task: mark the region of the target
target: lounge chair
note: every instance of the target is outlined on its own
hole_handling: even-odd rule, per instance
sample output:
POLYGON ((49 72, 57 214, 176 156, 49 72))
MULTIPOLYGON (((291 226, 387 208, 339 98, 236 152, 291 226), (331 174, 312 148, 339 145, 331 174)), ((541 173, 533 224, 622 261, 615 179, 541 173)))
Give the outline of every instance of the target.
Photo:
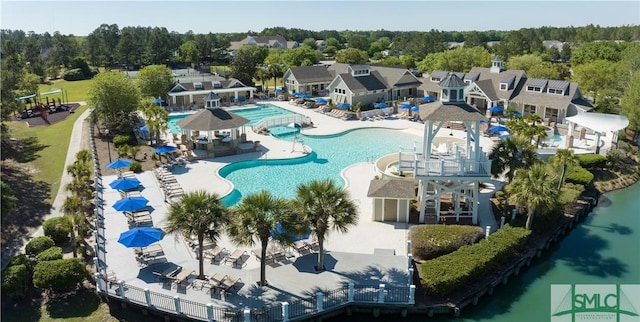
POLYGON ((222 282, 220 286, 227 292, 235 291, 237 290, 236 288, 239 283, 242 279, 240 277, 232 276, 227 276, 222 282))

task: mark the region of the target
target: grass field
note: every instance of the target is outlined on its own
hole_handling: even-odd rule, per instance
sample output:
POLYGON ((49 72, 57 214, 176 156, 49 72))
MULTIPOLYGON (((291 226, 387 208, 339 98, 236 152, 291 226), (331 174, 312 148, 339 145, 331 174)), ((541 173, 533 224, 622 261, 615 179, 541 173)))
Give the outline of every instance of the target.
POLYGON ((48 126, 41 126, 28 128, 25 122, 7 122, 13 137, 20 138, 34 137, 38 138, 39 143, 46 146, 43 150, 39 152, 39 157, 26 165, 34 170, 32 174, 34 180, 43 181, 51 185, 51 201, 52 203, 60 187, 60 182, 62 173, 65 168, 66 152, 68 149, 71 132, 76 119, 87 109, 86 105, 79 108, 65 120, 48 126))
MULTIPOLYGON (((56 89, 63 89, 63 93, 66 95, 63 99, 62 93, 49 95, 48 98, 57 100, 59 98, 64 100, 68 99, 70 103, 71 102, 75 102, 86 101, 88 92, 94 80, 71 81, 59 80, 55 80, 52 84, 48 85, 39 85, 39 92, 42 93, 52 91, 56 89)), ((42 99, 46 99, 43 96, 42 99)))

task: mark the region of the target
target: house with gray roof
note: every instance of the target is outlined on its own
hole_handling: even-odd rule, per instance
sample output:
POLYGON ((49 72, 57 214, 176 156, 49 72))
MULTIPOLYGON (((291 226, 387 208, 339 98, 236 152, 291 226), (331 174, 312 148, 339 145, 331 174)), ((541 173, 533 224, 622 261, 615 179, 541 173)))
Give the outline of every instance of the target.
POLYGON ((290 49, 298 47, 300 45, 294 41, 287 41, 284 37, 280 36, 267 36, 261 37, 248 35, 246 38, 240 41, 232 41, 227 49, 228 53, 233 57, 238 49, 243 46, 248 45, 263 46, 261 47, 273 48, 290 49))
POLYGON ((212 93, 216 95, 222 105, 240 104, 246 102, 253 102, 253 98, 256 88, 245 85, 237 79, 232 78, 228 79, 223 79, 196 81, 181 81, 177 83, 171 88, 167 94, 167 101, 172 108, 188 108, 204 107, 207 101, 207 97, 211 97, 212 93))
POLYGON ((295 92, 317 96, 324 96, 328 94, 327 89, 328 86, 334 78, 334 75, 324 66, 321 65, 317 66, 308 66, 294 67, 287 70, 283 76, 284 89, 291 93, 295 92))
MULTIPOLYGON (((593 107, 583 96, 578 84, 562 80, 530 79, 523 70, 504 70, 503 61, 498 57, 494 57, 491 68, 475 67, 465 74, 456 73, 467 85, 464 92, 465 101, 485 113, 490 106, 500 106, 506 108, 512 108, 526 116, 535 113, 550 122, 564 123, 566 117, 574 115, 579 112, 591 111, 593 107)), ((436 98, 440 95, 438 83, 448 73, 444 71, 433 71, 419 89, 425 94, 436 98)))
POLYGON ((340 103, 370 105, 379 102, 403 99, 417 96, 417 87, 422 84, 410 71, 404 67, 360 65, 347 65, 338 63, 332 65, 327 69, 335 71, 336 76, 328 87, 332 101, 337 104, 340 103))

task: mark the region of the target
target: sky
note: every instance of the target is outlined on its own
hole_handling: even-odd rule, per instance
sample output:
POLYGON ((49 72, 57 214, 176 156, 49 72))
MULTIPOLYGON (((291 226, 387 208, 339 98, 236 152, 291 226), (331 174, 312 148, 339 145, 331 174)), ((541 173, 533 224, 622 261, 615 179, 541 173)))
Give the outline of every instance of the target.
POLYGON ((436 29, 444 31, 461 31, 512 30, 531 27, 551 26, 555 27, 582 26, 589 24, 605 26, 640 25, 640 1, 523 1, 515 0, 477 1, 425 1, 327 1, 323 0, 311 1, 186 1, 166 0, 144 1, 96 1, 92 0, 60 1, 15 1, 0 0, 0 28, 41 33, 58 31, 63 34, 86 36, 102 24, 117 24, 120 29, 126 26, 165 27, 170 31, 202 33, 259 32, 268 27, 300 28, 313 31, 330 30, 362 30, 425 31, 436 29))

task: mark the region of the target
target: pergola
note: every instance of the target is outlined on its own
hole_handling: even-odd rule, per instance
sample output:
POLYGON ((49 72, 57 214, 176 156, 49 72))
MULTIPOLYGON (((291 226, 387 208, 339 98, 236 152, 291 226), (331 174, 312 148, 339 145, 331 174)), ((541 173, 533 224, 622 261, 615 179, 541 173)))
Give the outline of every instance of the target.
POLYGON ((629 121, 625 115, 595 113, 590 112, 586 113, 579 113, 566 119, 569 123, 568 139, 566 141, 566 147, 571 148, 573 143, 572 141, 575 124, 587 128, 592 129, 596 134, 596 153, 599 153, 600 141, 602 133, 610 132, 614 132, 614 142, 618 131, 628 127, 629 121))

